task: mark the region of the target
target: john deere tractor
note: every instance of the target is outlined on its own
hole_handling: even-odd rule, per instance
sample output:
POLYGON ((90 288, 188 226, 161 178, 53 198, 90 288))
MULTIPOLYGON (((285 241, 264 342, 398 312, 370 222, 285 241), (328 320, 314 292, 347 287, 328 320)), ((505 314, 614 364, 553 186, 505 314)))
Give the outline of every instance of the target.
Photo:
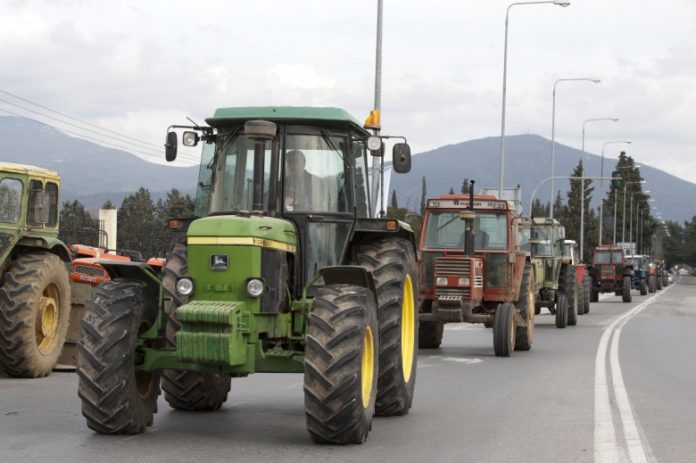
MULTIPOLYGON (((203 128, 172 126, 167 136, 166 155, 169 161, 175 160, 179 138, 185 146, 203 145, 196 203, 197 218, 187 226, 184 220, 171 220, 171 227, 187 227, 186 241, 173 247, 160 278, 145 263, 100 261, 111 278, 93 291, 79 343, 79 393, 88 428, 109 434, 140 433, 152 424, 161 385, 166 400, 174 409, 196 411, 219 409, 227 398, 231 377, 243 377, 253 373, 303 373, 306 427, 316 443, 363 443, 371 427, 373 415, 405 415, 411 407, 415 387, 417 352, 417 273, 414 233, 405 222, 373 218, 375 196, 369 184, 380 175, 368 176, 369 155, 383 156, 383 143, 340 108, 250 107, 218 109, 203 128)), ((405 142, 393 147, 393 169, 400 174, 410 170, 410 149, 405 142)))
POLYGON ((58 238, 58 212, 60 179, 57 173, 37 167, 4 163, 0 164, 0 370, 14 377, 39 377, 48 375, 58 361, 67 332, 70 312, 70 286, 66 262, 70 261, 68 249, 58 238))

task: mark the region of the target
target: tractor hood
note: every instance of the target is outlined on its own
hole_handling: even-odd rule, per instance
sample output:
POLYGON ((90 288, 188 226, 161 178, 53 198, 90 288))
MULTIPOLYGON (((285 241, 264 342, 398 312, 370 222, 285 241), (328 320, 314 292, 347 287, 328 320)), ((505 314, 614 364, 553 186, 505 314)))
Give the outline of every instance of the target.
POLYGON ((252 245, 277 249, 295 253, 296 233, 293 224, 287 220, 256 215, 244 216, 224 215, 226 216, 212 216, 196 220, 190 224, 187 234, 189 244, 226 245, 252 245))

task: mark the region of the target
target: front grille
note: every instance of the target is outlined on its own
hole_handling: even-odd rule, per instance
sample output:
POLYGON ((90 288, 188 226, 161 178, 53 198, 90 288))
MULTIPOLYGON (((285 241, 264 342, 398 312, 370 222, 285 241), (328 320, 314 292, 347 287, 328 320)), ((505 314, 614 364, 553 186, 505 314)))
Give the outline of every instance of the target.
POLYGON ((436 276, 469 276, 471 272, 471 259, 453 259, 442 258, 436 259, 435 268, 435 272, 436 276))
POLYGON ((602 265, 601 268, 601 275, 602 279, 611 278, 615 277, 614 276, 614 270, 613 266, 609 265, 602 265))
POLYGON ((90 266, 82 265, 76 265, 74 268, 74 272, 77 273, 87 275, 100 277, 104 276, 104 271, 98 268, 90 266))
POLYGON ((436 288, 436 295, 438 298, 449 297, 461 297, 465 299, 469 299, 470 295, 470 288, 461 288, 436 288))
MULTIPOLYGON (((435 260, 435 278, 442 276, 459 278, 471 276, 471 258, 439 258, 435 260)), ((462 297, 466 299, 470 298, 470 287, 436 287, 436 295, 438 298, 445 297, 462 297)))

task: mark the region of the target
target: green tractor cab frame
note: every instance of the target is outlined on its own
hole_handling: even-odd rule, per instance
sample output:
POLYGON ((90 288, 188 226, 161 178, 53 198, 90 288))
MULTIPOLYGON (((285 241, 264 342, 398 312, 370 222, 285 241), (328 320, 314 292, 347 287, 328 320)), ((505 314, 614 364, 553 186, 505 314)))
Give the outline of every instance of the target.
MULTIPOLYGON (((184 147, 204 141, 199 173, 195 220, 173 219, 169 227, 186 232, 183 242, 175 244, 159 277, 146 266, 135 263, 102 262, 112 279, 95 289, 79 347, 80 395, 88 426, 99 433, 139 433, 152 423, 160 384, 171 407, 186 410, 216 410, 226 401, 231 378, 266 372, 304 373, 307 428, 314 441, 325 443, 363 443, 370 429, 373 415, 404 415, 410 410, 415 386, 417 354, 417 260, 415 234, 408 224, 396 220, 372 218, 376 208, 370 184, 378 175, 367 175, 371 134, 354 118, 339 108, 251 107, 218 109, 206 126, 169 126, 165 152, 168 161, 176 160, 180 128, 184 147), (125 359, 105 377, 104 370, 117 354, 125 359), (106 420, 123 404, 128 404, 115 420, 106 420), (116 389, 109 388, 108 381, 120 381, 116 389), (125 331, 133 334, 126 339, 119 336, 125 331), (114 320, 108 313, 122 314, 114 320)), ((394 146, 395 171, 407 171, 410 165, 410 148, 402 142, 394 146)))

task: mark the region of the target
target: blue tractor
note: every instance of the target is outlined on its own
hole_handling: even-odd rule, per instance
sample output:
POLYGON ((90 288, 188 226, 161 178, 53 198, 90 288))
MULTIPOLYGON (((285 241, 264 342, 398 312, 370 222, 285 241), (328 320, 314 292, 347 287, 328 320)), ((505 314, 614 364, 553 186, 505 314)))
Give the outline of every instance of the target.
POLYGON ((631 263, 632 269, 631 274, 632 288, 639 291, 642 296, 646 295, 648 291, 648 260, 647 256, 641 255, 626 256, 631 263))

